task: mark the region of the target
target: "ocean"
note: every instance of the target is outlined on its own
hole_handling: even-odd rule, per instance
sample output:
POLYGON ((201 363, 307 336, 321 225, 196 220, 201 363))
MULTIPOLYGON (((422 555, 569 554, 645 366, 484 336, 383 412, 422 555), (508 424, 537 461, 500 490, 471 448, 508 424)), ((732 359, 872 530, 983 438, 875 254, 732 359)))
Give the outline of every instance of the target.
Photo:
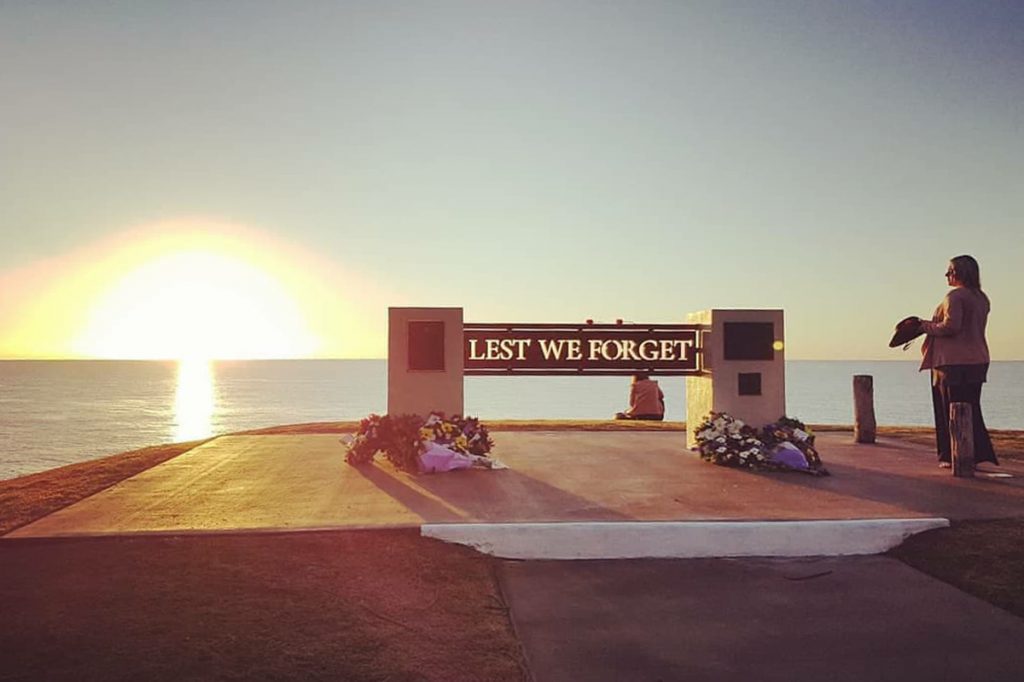
MULTIPOLYGON (((370 413, 386 411, 386 360, 281 360, 273 361, 224 361, 180 364, 168 361, 0 361, 0 480, 151 445, 202 438, 216 434, 280 424, 360 419, 370 413)), ((788 414, 811 424, 848 424, 852 422, 852 375, 869 374, 874 377, 876 419, 880 425, 930 425, 932 419, 927 373, 919 373, 913 361, 788 361, 786 369, 788 414)), ((484 419, 607 419, 627 405, 628 377, 466 377, 465 384, 466 413, 484 419)), ((995 362, 981 399, 989 428, 1024 429, 1024 362, 995 362)), ((685 378, 658 377, 667 399, 667 420, 685 419, 685 378)))

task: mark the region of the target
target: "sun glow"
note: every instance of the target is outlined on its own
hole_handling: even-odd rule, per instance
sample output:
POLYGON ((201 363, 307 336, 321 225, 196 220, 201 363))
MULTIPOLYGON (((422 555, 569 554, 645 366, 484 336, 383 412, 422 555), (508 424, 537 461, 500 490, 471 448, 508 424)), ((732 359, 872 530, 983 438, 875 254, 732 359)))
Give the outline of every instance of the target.
POLYGON ((76 354, 94 357, 121 358, 179 358, 189 360, 302 357, 314 354, 319 342, 310 329, 297 297, 287 286, 288 268, 273 257, 278 249, 260 250, 257 237, 229 232, 224 226, 215 224, 164 224, 131 239, 107 258, 108 283, 88 308, 86 322, 73 347, 76 354))
POLYGON ((161 222, 121 232, 73 251, 0 273, 0 357, 31 358, 89 357, 120 359, 241 359, 318 357, 372 358, 384 356, 384 310, 402 297, 324 255, 285 241, 273 234, 234 224, 200 219, 161 222))
POLYGON ((79 339, 76 350, 90 356, 128 358, 143 357, 203 359, 228 358, 294 357, 309 354, 315 348, 315 341, 308 332, 300 310, 272 275, 233 256, 201 250, 182 250, 156 257, 125 273, 91 309, 88 327, 79 339))

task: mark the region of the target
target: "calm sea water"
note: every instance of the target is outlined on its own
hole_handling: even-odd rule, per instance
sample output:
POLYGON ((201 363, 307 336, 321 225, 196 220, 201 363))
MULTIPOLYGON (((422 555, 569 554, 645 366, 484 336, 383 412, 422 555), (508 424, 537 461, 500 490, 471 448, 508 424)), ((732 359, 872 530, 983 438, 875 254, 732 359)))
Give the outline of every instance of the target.
MULTIPOLYGON (((214 434, 279 424, 356 419, 386 410, 386 360, 290 360, 286 361, 226 361, 204 364, 145 361, 0 361, 0 480, 149 445, 201 438, 214 434)), ((791 361, 787 363, 787 413, 810 423, 845 424, 852 423, 852 374, 874 375, 876 418, 881 425, 930 425, 931 413, 927 374, 916 372, 916 362, 791 361)), ((466 412, 485 419, 556 418, 601 419, 625 407, 629 379, 618 377, 470 377, 466 379, 466 412)), ((986 419, 991 428, 1024 429, 1024 362, 994 363, 982 398, 986 419)), ((659 380, 667 396, 667 419, 682 420, 685 414, 685 379, 662 376, 659 380)))

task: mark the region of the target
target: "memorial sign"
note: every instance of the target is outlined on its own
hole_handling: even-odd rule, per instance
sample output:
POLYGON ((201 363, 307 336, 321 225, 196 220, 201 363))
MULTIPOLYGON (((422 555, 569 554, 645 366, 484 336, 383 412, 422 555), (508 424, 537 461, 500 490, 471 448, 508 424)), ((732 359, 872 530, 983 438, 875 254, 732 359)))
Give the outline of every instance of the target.
MULTIPOLYGON (((711 412, 725 412, 756 428, 773 422, 786 413, 784 316, 782 309, 709 309, 688 314, 686 324, 500 323, 465 323, 462 307, 390 307, 388 313, 388 414, 465 413, 465 376, 570 376, 647 374, 685 376, 687 423, 698 424, 711 412)), ((694 447, 696 429, 687 430, 687 446, 694 447)))
POLYGON ((701 332, 707 327, 696 324, 546 324, 464 323, 464 375, 627 375, 641 372, 653 375, 698 375, 702 373, 701 352, 701 332))

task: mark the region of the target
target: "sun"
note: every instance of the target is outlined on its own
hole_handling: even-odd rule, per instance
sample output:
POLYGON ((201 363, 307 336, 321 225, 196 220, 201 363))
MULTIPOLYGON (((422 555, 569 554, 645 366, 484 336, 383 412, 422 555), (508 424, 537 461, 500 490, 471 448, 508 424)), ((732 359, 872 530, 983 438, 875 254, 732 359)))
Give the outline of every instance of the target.
POLYGON ((407 297, 376 277, 353 266, 354 253, 307 246, 281 236, 279 232, 202 217, 158 221, 116 231, 68 252, 54 254, 11 271, 0 270, 0 357, 23 358, 189 359, 383 358, 386 345, 383 323, 386 307, 407 297))
POLYGON ((136 359, 168 358, 183 359, 241 359, 306 357, 314 353, 319 341, 310 330, 300 305, 276 275, 236 250, 217 249, 216 244, 197 239, 192 243, 172 243, 160 248, 145 248, 136 250, 143 258, 129 264, 120 264, 104 291, 89 305, 85 326, 73 344, 75 353, 90 357, 136 359))

